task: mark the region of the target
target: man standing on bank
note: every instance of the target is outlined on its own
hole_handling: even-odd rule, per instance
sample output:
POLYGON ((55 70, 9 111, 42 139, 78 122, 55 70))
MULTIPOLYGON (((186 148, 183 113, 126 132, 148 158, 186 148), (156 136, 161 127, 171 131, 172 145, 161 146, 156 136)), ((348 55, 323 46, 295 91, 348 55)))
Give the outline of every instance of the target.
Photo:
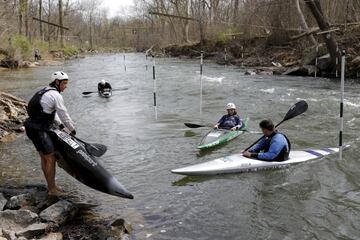
POLYGON ((289 159, 289 155, 291 147, 290 142, 287 137, 283 134, 276 131, 273 122, 270 120, 262 120, 259 125, 264 135, 260 142, 253 147, 248 150, 250 151, 243 152, 243 156, 257 159, 267 161, 284 161, 289 159))
POLYGON ((48 87, 46 87, 35 93, 35 94, 29 102, 27 111, 28 111, 29 118, 24 123, 27 135, 32 141, 41 158, 41 166, 47 182, 49 195, 61 195, 62 193, 61 189, 56 185, 55 180, 56 167, 55 148, 53 143, 49 135, 48 130, 57 125, 61 130, 65 127, 70 131, 72 135, 76 134, 74 123, 70 117, 64 104, 64 100, 60 93, 64 91, 67 87, 68 80, 68 76, 65 72, 57 71, 51 75, 51 82, 48 87))

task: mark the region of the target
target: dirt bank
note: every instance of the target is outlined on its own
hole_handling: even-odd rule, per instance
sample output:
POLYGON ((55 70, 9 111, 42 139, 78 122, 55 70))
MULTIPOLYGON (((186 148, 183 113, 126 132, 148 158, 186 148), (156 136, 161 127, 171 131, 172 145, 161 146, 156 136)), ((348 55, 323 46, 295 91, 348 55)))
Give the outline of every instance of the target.
MULTIPOLYGON (((292 75, 313 76, 316 70, 318 76, 335 77, 335 71, 329 71, 330 63, 330 59, 325 44, 319 43, 318 47, 305 47, 297 42, 291 42, 278 46, 269 44, 266 38, 253 38, 251 39, 234 39, 227 41, 205 41, 202 47, 199 43, 191 45, 173 45, 160 48, 159 51, 167 56, 176 57, 199 58, 201 49, 204 51, 204 58, 212 60, 219 64, 225 65, 225 64, 248 68, 256 69, 257 73, 264 72, 271 72, 274 74, 285 74, 292 75), (315 66, 315 60, 317 57, 317 65, 315 66)), ((344 38, 338 41, 339 49, 345 49, 347 60, 347 69, 346 73, 347 77, 360 78, 360 41, 356 38, 350 37, 344 38)))

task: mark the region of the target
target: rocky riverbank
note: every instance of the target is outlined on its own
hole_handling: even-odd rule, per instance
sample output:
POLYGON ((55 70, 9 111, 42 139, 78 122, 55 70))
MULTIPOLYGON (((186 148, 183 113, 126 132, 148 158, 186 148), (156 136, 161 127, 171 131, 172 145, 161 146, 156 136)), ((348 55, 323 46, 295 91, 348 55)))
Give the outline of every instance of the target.
POLYGON ((27 105, 25 101, 19 98, 8 93, 2 92, 0 90, 0 142, 9 141, 14 140, 18 134, 23 133, 24 131, 23 123, 27 117, 26 107, 27 105))
POLYGON ((131 225, 120 218, 113 221, 108 221, 104 219, 95 218, 91 210, 98 205, 80 201, 74 196, 69 195, 61 198, 48 196, 46 187, 41 185, 36 186, 10 187, 0 187, 0 240, 11 240, 42 239, 51 240, 74 239, 109 239, 127 239, 132 230, 131 225))
MULTIPOLYGON (((316 70, 318 76, 331 77, 335 77, 335 72, 329 72, 330 58, 325 44, 319 44, 318 47, 299 47, 299 44, 294 42, 278 46, 268 44, 266 38, 254 38, 245 40, 235 39, 224 42, 216 41, 205 41, 202 47, 199 43, 191 45, 172 45, 156 49, 156 51, 167 56, 185 58, 199 58, 201 48, 204 52, 204 59, 212 60, 221 65, 233 65, 253 70, 249 73, 260 74, 266 74, 306 76, 314 76, 316 70)), ((340 49, 345 49, 347 54, 347 67, 346 76, 353 78, 360 78, 360 41, 348 39, 339 42, 340 49)))
POLYGON ((62 49, 46 51, 43 55, 41 55, 42 59, 35 61, 28 57, 24 59, 24 57, 20 55, 12 55, 7 51, 0 48, 0 70, 26 68, 31 68, 41 66, 57 66, 61 65, 66 61, 81 58, 85 58, 86 55, 105 53, 114 53, 131 52, 135 49, 125 48, 118 49, 116 48, 90 49, 86 50, 86 49, 70 47, 62 49))

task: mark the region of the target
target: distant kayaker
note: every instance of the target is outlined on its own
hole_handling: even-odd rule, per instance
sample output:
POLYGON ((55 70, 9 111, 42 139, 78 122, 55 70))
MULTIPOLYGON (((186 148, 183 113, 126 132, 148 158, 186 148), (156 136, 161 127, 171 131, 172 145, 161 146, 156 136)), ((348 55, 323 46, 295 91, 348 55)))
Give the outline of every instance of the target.
POLYGON ((273 122, 270 120, 262 120, 259 125, 265 137, 260 140, 260 142, 253 147, 248 150, 250 151, 243 152, 243 156, 251 158, 255 158, 260 160, 275 161, 283 161, 288 160, 291 146, 289 141, 285 135, 276 131, 273 122))
POLYGON ((236 112, 236 107, 234 103, 229 103, 226 105, 226 109, 228 113, 229 114, 224 115, 214 126, 214 128, 227 129, 233 131, 237 130, 241 128, 243 124, 236 112))
POLYGON ((102 81, 98 83, 98 91, 102 93, 103 92, 106 90, 111 90, 112 88, 110 84, 111 83, 109 83, 104 80, 100 80, 102 81))
POLYGON ((51 74, 51 82, 48 87, 46 87, 35 93, 29 102, 27 110, 29 117, 24 123, 27 135, 32 141, 41 158, 41 166, 47 182, 49 195, 61 195, 61 189, 57 187, 55 180, 56 166, 55 149, 54 144, 49 135, 48 130, 58 125, 61 130, 65 127, 70 131, 72 135, 76 134, 74 123, 70 117, 64 104, 64 100, 60 93, 64 91, 67 87, 68 79, 68 75, 64 72, 58 71, 51 74))

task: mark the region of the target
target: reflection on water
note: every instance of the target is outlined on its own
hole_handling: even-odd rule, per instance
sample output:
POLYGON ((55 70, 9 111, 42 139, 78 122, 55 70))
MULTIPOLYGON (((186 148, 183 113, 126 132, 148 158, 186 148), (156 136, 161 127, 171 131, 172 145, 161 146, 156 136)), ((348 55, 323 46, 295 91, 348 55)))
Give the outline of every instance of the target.
MULTIPOLYGON (((70 75, 70 84, 63 96, 72 118, 76 121, 78 136, 82 139, 107 145, 109 149, 102 159, 105 165, 135 196, 134 200, 125 200, 100 193, 83 186, 59 169, 56 180, 68 191, 75 191, 81 198, 94 200, 101 204, 95 211, 111 219, 123 216, 134 225, 136 239, 181 239, 357 239, 360 234, 357 224, 360 219, 359 209, 360 199, 358 174, 359 170, 359 143, 358 139, 360 110, 359 85, 350 81, 346 83, 345 126, 344 139, 353 146, 344 154, 344 161, 339 161, 336 155, 317 161, 279 170, 209 177, 183 177, 169 173, 171 169, 202 162, 241 151, 258 138, 258 122, 265 117, 279 122, 292 104, 301 99, 306 99, 310 107, 306 113, 283 124, 279 129, 286 133, 292 142, 293 149, 318 148, 337 145, 339 94, 339 82, 326 79, 301 78, 272 76, 245 76, 237 69, 206 63, 204 67, 202 115, 199 114, 199 67, 197 61, 184 61, 176 59, 157 59, 157 79, 158 121, 154 121, 152 72, 144 66, 152 64, 142 54, 127 54, 127 72, 123 69, 122 55, 100 55, 70 62, 59 68, 70 75), (222 147, 203 153, 195 148, 208 128, 188 129, 182 123, 214 124, 225 112, 224 107, 227 102, 236 102, 240 116, 250 116, 249 127, 250 131, 222 147), (96 91, 97 82, 102 79, 109 81, 114 88, 129 87, 127 91, 114 91, 111 99, 100 98, 96 93, 83 97, 81 91, 96 91)), ((38 183, 43 181, 38 157, 30 141, 24 136, 13 142, 0 145, 0 183, 38 183)), ((51 73, 59 67, 43 67, 39 68, 0 73, 0 88, 28 100, 36 90, 47 84, 51 73)))

